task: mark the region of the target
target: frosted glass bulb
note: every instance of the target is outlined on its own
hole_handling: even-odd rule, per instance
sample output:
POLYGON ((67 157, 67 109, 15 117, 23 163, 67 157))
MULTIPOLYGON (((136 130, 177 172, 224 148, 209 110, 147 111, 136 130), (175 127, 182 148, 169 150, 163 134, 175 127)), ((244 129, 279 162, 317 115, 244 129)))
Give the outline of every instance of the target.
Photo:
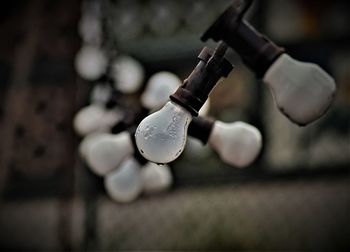
POLYGON ((111 75, 114 80, 115 88, 124 93, 132 93, 137 91, 141 86, 144 80, 144 74, 145 76, 144 70, 142 66, 138 61, 131 57, 127 56, 118 56, 116 60, 113 63, 112 68, 111 75))
POLYGON ((110 134, 108 138, 104 137, 103 139, 99 139, 92 144, 88 150, 88 155, 86 155, 86 159, 87 163, 94 172, 98 175, 102 176, 115 169, 119 166, 124 159, 132 154, 134 150, 130 137, 129 132, 122 132, 122 133, 115 135, 110 134))
POLYGON ((74 118, 73 123, 76 133, 82 136, 93 132, 97 130, 99 121, 103 116, 104 112, 104 108, 98 105, 90 105, 80 109, 77 113, 74 118))
POLYGON ((90 103, 100 104, 101 105, 105 105, 109 100, 112 95, 113 90, 112 89, 110 86, 103 84, 96 84, 92 89, 90 95, 90 103))
POLYGON ((189 137, 187 140, 186 147, 184 151, 184 156, 185 154, 187 158, 197 158, 197 159, 206 157, 210 153, 210 149, 207 145, 203 145, 203 143, 199 140, 195 138, 189 137))
POLYGON ((82 160, 85 161, 89 151, 89 148, 97 141, 99 141, 99 139, 103 139, 105 137, 109 137, 110 134, 106 133, 96 132, 93 133, 88 135, 83 138, 79 145, 79 153, 82 160))
POLYGON ((330 76, 316 64, 300 62, 292 58, 286 54, 282 54, 271 66, 265 74, 263 79, 270 89, 278 108, 292 121, 300 125, 305 125, 317 119, 324 114, 330 105, 334 97, 336 89, 335 83, 332 77, 330 76))
POLYGON ((143 190, 144 192, 149 194, 162 192, 168 190, 171 185, 173 180, 171 172, 169 166, 165 165, 160 166, 154 163, 150 162, 148 162, 143 168, 142 166, 141 175, 141 176, 143 184, 143 190))
POLYGON ((239 167, 244 167, 248 165, 254 161, 258 155, 261 149, 262 145, 262 138, 261 134, 258 129, 250 125, 243 122, 225 123, 218 121, 216 121, 213 128, 209 138, 209 143, 216 151, 224 162, 239 167))
POLYGON ((92 133, 96 131, 106 131, 122 118, 122 113, 115 110, 107 110, 103 107, 99 105, 95 104, 90 105, 83 108, 78 112, 74 118, 73 123, 74 128, 77 134, 81 136, 87 135, 92 133))
POLYGON ((175 92, 178 87, 183 83, 175 74, 168 72, 162 71, 164 72, 159 72, 151 76, 147 83, 145 90, 141 97, 141 102, 144 107, 150 110, 158 109, 165 104, 168 100, 170 95, 175 92))
POLYGON ((78 24, 78 28, 79 34, 84 42, 86 43, 93 44, 100 44, 102 35, 101 22, 99 18, 95 15, 90 14, 87 14, 83 15, 78 24))
POLYGON ((187 130, 192 118, 191 114, 187 110, 176 104, 170 101, 169 101, 162 109, 146 117, 139 125, 136 131, 135 138, 136 136, 136 143, 140 153, 147 159, 156 163, 168 163, 176 159, 182 152, 186 144, 187 130))
POLYGON ((98 47, 91 46, 85 45, 87 46, 83 46, 77 54, 75 60, 75 67, 78 74, 83 78, 87 80, 95 80, 99 78, 104 72, 107 66, 107 59, 105 55, 98 47))
POLYGON ((111 172, 105 176, 104 181, 106 191, 109 196, 115 201, 121 203, 126 203, 130 202, 134 200, 139 196, 142 191, 142 181, 140 171, 140 164, 133 158, 129 158, 122 162, 119 168, 111 172))

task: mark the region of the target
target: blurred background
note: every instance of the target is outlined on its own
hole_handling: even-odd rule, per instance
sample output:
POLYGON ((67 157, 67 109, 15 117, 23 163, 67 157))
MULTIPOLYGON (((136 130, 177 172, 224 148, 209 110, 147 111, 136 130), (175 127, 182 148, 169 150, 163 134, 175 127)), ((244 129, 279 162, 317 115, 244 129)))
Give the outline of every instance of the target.
MULTIPOLYGON (((174 181, 170 190, 157 195, 142 195, 134 202, 127 204, 116 203, 107 196, 102 179, 91 172, 79 157, 78 146, 81 138, 75 134, 72 121, 76 113, 89 103, 89 95, 94 83, 78 76, 74 64, 76 55, 85 42, 80 28, 82 17, 88 13, 95 16, 103 25, 98 43, 133 57, 141 63, 145 71, 145 80, 158 71, 170 71, 185 79, 197 63, 197 56, 204 45, 215 47, 213 42, 203 43, 200 39, 203 32, 231 2, 227 0, 213 1, 206 0, 180 1, 137 0, 125 1, 20 0, 3 2, 0 12, 0 88, 0 146, 0 247, 4 249, 27 250, 275 250, 345 250, 350 248, 350 6, 346 1, 255 0, 247 18, 257 29, 267 35, 296 59, 317 63, 335 78, 338 90, 335 102, 325 116, 306 127, 297 127, 279 113, 266 86, 245 67, 233 51, 229 57, 236 67, 227 79, 218 85, 211 94, 210 116, 225 122, 244 121, 256 126, 263 134, 263 151, 253 164, 243 170, 227 165, 208 147, 186 152, 177 160, 170 164, 174 181)), ((125 98, 131 107, 137 104, 143 88, 125 98)))

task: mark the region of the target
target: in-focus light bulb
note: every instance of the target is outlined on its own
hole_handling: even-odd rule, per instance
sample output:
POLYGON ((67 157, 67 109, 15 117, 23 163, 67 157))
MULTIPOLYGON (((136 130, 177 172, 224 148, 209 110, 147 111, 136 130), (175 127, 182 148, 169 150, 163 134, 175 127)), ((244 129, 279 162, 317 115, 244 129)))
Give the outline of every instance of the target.
POLYGON ((127 94, 135 92, 140 88, 143 83, 145 74, 143 67, 138 61, 133 58, 129 56, 118 56, 114 62, 112 66, 111 75, 114 80, 115 88, 123 93, 127 93, 127 94))
POLYGON ((258 129, 248 124, 243 122, 225 123, 219 121, 215 121, 212 131, 209 137, 209 143, 215 150, 219 155, 223 161, 231 165, 239 167, 243 167, 247 166, 253 162, 256 158, 260 152, 262 145, 262 138, 261 134, 258 129))
POLYGON ((135 137, 137 146, 142 156, 153 162, 162 164, 164 163, 168 163, 176 159, 183 151, 186 143, 187 133, 188 126, 192 119, 191 114, 185 109, 171 101, 169 101, 162 109, 146 117, 139 125, 136 131, 135 137))
POLYGON ((163 71, 155 74, 151 76, 147 83, 146 87, 141 97, 141 102, 144 107, 150 110, 158 109, 165 104, 168 100, 170 95, 175 92, 178 87, 182 84, 182 81, 174 74, 170 72, 163 71))
POLYGON ((322 116, 331 104, 333 100, 336 90, 336 86, 332 77, 330 76, 316 64, 300 62, 292 58, 286 54, 282 54, 270 67, 265 74, 263 79, 270 89, 278 108, 291 120, 300 125, 305 125, 313 121, 322 116))
POLYGON ((107 65, 107 58, 105 54, 97 47, 88 45, 84 45, 77 54, 75 60, 75 67, 78 74, 83 78, 91 81, 96 80, 105 72, 107 65))
POLYGON ((141 174, 142 179, 143 183, 143 191, 148 194, 150 194, 162 192, 168 190, 171 185, 173 180, 171 170, 170 172, 170 168, 168 165, 164 165, 160 166, 154 163, 150 162, 149 162, 144 166, 142 167, 141 174))
POLYGON ((130 138, 130 134, 127 132, 122 132, 122 133, 115 135, 110 134, 109 137, 104 137, 95 141, 96 142, 92 143, 88 150, 88 154, 86 158, 87 163, 94 172, 96 174, 102 176, 117 168, 125 158, 131 155, 134 151, 133 145, 130 138))
POLYGON ((105 188, 109 196, 115 201, 121 203, 126 203, 130 202, 134 200, 139 196, 142 191, 142 180, 140 172, 141 167, 138 161, 137 161, 132 157, 123 161, 118 169, 107 174, 104 179, 105 188))

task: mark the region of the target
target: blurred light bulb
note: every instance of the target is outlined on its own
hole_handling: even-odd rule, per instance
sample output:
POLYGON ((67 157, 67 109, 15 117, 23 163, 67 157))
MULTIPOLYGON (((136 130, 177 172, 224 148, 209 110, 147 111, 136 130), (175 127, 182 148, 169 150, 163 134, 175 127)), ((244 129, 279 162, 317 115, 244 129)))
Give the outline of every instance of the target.
POLYGON ((98 17, 91 14, 84 14, 80 20, 78 24, 78 30, 81 37, 84 42, 85 43, 97 45, 101 43, 102 32, 101 23, 98 17))
POLYGON ((160 166, 154 163, 150 162, 149 162, 144 166, 142 167, 141 174, 143 185, 143 190, 144 192, 149 194, 162 192, 168 190, 171 185, 173 180, 171 171, 169 166, 165 165, 160 166))
POLYGON ((276 103, 281 112, 285 115, 293 122, 302 126, 310 123, 318 119, 325 113, 332 103, 336 90, 336 86, 334 80, 323 70, 318 66, 314 64, 301 62, 293 59, 285 53, 283 48, 279 47, 267 38, 259 33, 248 23, 242 18, 251 5, 253 1, 246 1, 242 8, 237 8, 233 5, 226 9, 221 15, 202 36, 202 40, 206 40, 211 37, 214 41, 223 41, 240 55, 244 63, 254 71, 257 76, 265 81, 269 87, 274 97, 276 103))
POLYGON ((215 121, 212 131, 209 137, 209 144, 214 148, 221 158, 222 160, 231 165, 239 167, 243 167, 247 166, 253 162, 256 158, 260 152, 262 145, 262 138, 261 134, 258 129, 248 124, 243 122, 225 123, 219 121, 215 121))
POLYGON ((162 164, 164 163, 168 163, 176 159, 182 152, 186 144, 187 130, 192 118, 191 114, 185 109, 175 103, 169 101, 162 109, 146 117, 139 125, 136 131, 135 137, 137 146, 142 156, 153 162, 162 164))
POLYGON ((118 169, 107 174, 104 179, 105 188, 109 196, 115 201, 121 203, 126 203, 130 202, 134 200, 139 196, 142 191, 142 180, 140 172, 141 167, 139 163, 132 157, 127 159, 122 162, 118 169))
POLYGON ((123 93, 127 93, 127 94, 135 92, 142 86, 144 79, 145 73, 142 65, 138 61, 133 58, 129 56, 118 56, 116 60, 113 63, 111 71, 111 75, 114 80, 115 88, 123 93))
POLYGON ((155 74, 151 76, 147 83, 146 87, 141 97, 141 102, 144 107, 150 110, 158 109, 162 106, 169 100, 169 96, 176 91, 176 90, 183 82, 174 74, 166 71, 162 71, 155 74))
POLYGON ((106 70, 107 64, 107 59, 105 55, 98 47, 88 45, 84 45, 77 54, 75 60, 75 67, 78 74, 83 78, 87 80, 95 80, 99 78, 104 72, 106 70))
POLYGON ((75 130, 78 135, 83 136, 98 131, 107 131, 117 122, 121 120, 122 114, 116 110, 107 110, 103 107, 99 105, 95 104, 90 105, 85 107, 80 110, 75 116, 73 121, 73 125, 75 130))
POLYGON ((103 83, 101 85, 100 83, 95 85, 94 86, 91 91, 90 96, 90 103, 101 104, 99 105, 104 105, 108 102, 112 95, 113 90, 112 89, 110 86, 103 83))
POLYGON ((102 176, 117 168, 125 158, 131 155, 134 151, 133 145, 131 141, 130 136, 128 132, 123 132, 116 135, 109 134, 111 135, 98 139, 91 144, 87 151, 86 159, 87 163, 94 172, 98 175, 102 176))
POLYGON ((315 120, 323 115, 330 105, 333 100, 336 90, 336 86, 332 77, 330 76, 316 64, 300 62, 292 58, 286 54, 282 54, 271 66, 267 71, 263 79, 270 89, 277 106, 281 111, 283 113, 294 122, 300 125, 305 125, 315 120))
POLYGON ((86 159, 86 158, 89 152, 89 149, 94 143, 95 142, 105 137, 107 137, 110 135, 107 133, 95 132, 88 135, 83 138, 79 145, 79 154, 81 158, 85 163, 86 159))

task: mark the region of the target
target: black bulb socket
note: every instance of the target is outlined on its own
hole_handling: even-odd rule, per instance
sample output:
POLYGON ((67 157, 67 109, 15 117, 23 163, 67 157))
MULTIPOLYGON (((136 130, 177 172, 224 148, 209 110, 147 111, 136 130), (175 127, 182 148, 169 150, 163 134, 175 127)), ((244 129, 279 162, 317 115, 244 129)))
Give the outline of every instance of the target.
POLYGON ((214 120, 201 117, 194 117, 189 125, 188 130, 188 135, 195 138, 199 140, 205 145, 208 141, 212 131, 215 122, 214 120))
POLYGON ((215 51, 212 49, 204 47, 198 57, 200 61, 192 72, 184 82, 170 98, 174 102, 180 105, 190 112, 194 116, 198 116, 198 112, 208 98, 209 94, 216 84, 218 80, 222 77, 227 77, 233 68, 232 64, 228 60, 223 57, 216 56, 215 51))
POLYGON ((233 6, 229 6, 209 28, 203 35, 201 38, 204 42, 210 38, 216 41, 222 40, 239 54, 243 61, 249 68, 253 70, 258 78, 262 78, 274 61, 285 51, 284 48, 278 46, 266 37, 257 31, 247 22, 241 19, 242 14, 233 6))

